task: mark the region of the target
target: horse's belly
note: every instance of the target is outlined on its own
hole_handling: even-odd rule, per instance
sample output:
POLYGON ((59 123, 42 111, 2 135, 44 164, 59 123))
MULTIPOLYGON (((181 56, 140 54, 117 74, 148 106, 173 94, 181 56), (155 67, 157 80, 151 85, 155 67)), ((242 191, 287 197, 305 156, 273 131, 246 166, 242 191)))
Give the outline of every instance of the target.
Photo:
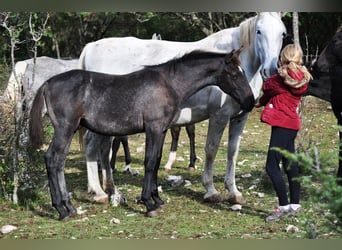
POLYGON ((173 125, 185 125, 202 121, 206 119, 208 119, 208 114, 206 108, 207 107, 203 107, 191 108, 187 107, 182 109, 181 110, 179 114, 173 125))
POLYGON ((97 133, 108 135, 113 135, 117 136, 134 134, 142 132, 144 132, 144 128, 142 124, 136 121, 116 119, 115 121, 97 119, 95 120, 84 120, 82 125, 83 125, 89 129, 97 133))

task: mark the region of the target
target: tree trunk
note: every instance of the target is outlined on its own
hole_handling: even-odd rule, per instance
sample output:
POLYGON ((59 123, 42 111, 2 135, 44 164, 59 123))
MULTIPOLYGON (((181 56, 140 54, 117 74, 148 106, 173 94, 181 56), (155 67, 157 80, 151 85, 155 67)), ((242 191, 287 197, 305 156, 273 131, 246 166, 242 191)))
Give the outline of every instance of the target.
POLYGON ((299 37, 299 25, 298 12, 293 12, 293 27, 294 43, 296 44, 300 44, 299 37))

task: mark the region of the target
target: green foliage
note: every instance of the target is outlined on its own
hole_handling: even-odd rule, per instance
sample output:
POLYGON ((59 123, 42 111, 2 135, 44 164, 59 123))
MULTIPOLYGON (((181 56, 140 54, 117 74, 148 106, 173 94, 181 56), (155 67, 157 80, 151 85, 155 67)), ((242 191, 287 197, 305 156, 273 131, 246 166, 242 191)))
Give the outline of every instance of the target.
POLYGON ((337 183, 337 178, 325 162, 324 158, 319 158, 317 148, 313 148, 312 153, 302 153, 292 154, 285 150, 282 150, 278 148, 273 149, 280 152, 281 154, 292 162, 296 162, 305 169, 306 175, 299 178, 303 187, 305 188, 309 195, 309 199, 313 204, 318 213, 323 214, 327 221, 327 227, 332 230, 339 232, 342 232, 342 186, 337 183))

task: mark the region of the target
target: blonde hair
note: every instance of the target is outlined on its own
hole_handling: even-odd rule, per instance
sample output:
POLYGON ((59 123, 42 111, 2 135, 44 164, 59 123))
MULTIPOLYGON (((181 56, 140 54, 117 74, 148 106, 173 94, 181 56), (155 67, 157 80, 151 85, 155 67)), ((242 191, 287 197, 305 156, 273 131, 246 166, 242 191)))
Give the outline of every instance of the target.
POLYGON ((281 52, 280 56, 280 60, 281 64, 280 71, 286 71, 287 68, 293 71, 299 70, 303 72, 304 76, 304 78, 308 81, 313 78, 305 66, 301 65, 303 63, 302 59, 303 55, 303 52, 299 44, 287 44, 289 45, 285 46, 281 52))

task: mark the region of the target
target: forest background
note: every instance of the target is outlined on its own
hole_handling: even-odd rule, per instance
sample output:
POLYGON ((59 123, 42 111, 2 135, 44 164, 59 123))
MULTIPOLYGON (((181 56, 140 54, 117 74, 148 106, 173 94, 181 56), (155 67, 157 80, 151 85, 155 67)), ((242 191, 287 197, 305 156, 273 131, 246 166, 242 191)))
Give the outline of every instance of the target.
MULTIPOLYGON (((108 37, 134 36, 146 39, 150 39, 154 33, 160 34, 163 40, 178 41, 193 41, 201 39, 219 30, 235 26, 245 19, 256 14, 255 12, 234 12, 230 13, 216 12, 193 12, 189 13, 169 12, 34 12, 19 12, 10 14, 7 21, 17 28, 17 41, 15 55, 17 61, 34 57, 33 47, 35 43, 32 32, 41 31, 42 36, 39 41, 37 55, 59 58, 78 58, 83 47, 89 42, 108 37)), ((300 12, 298 23, 300 42, 306 54, 318 54, 327 41, 332 37, 342 20, 342 13, 322 12, 300 12)), ((1 24, 0 29, 0 64, 10 63, 11 58, 11 44, 9 34, 1 24)), ((287 27, 288 35, 287 40, 290 41, 293 36, 292 20, 292 12, 284 13, 283 21, 287 27)), ((0 23, 3 24, 5 15, 0 15, 0 23)))

